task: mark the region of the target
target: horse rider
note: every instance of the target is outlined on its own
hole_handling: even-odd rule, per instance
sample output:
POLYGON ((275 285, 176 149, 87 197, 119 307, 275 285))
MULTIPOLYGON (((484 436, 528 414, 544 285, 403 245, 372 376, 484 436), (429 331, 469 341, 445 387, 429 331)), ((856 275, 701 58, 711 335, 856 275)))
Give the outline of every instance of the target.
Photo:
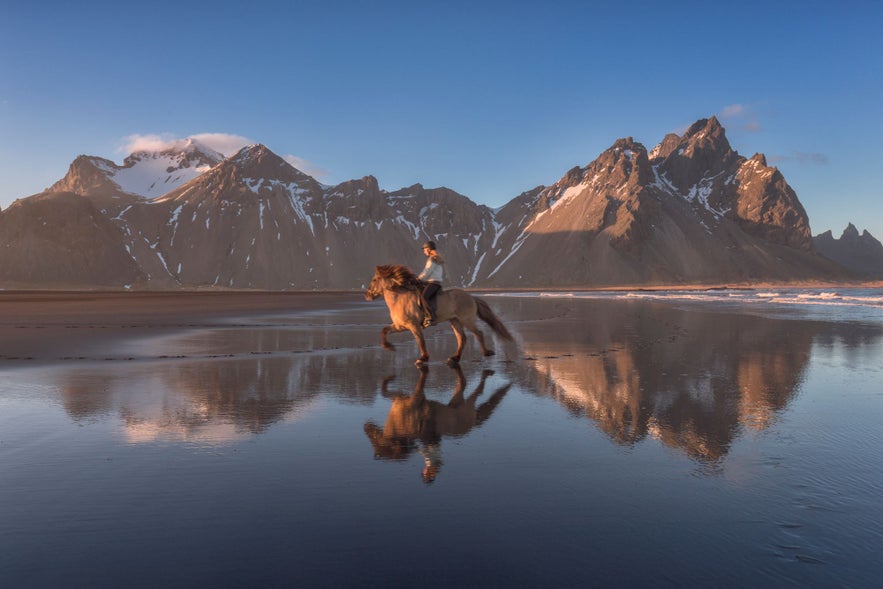
POLYGON ((418 278, 427 283, 421 294, 425 312, 423 327, 427 327, 435 323, 436 317, 436 302, 435 297, 442 287, 442 283, 444 279, 444 261, 437 251, 437 247, 434 241, 427 241, 422 245, 423 254, 428 258, 423 271, 419 274, 418 278))

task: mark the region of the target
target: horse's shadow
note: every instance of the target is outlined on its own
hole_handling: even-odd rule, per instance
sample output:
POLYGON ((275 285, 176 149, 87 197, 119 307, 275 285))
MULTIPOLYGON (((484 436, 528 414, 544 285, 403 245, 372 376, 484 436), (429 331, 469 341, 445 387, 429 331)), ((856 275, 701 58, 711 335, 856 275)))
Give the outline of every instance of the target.
POLYGON ((407 460, 415 450, 424 456, 423 479, 425 483, 433 483, 442 465, 440 441, 445 437, 459 437, 482 425, 491 415, 511 387, 511 382, 495 390, 487 401, 478 405, 478 399, 483 393, 487 377, 493 374, 493 370, 484 370, 477 386, 468 397, 464 396, 467 381, 460 366, 452 366, 458 380, 452 397, 446 404, 426 398, 424 390, 429 370, 421 367, 418 381, 411 395, 389 390, 388 386, 393 376, 384 378, 381 387, 382 395, 392 401, 385 425, 381 428, 370 421, 365 424, 364 431, 373 445, 375 458, 391 460, 407 460))

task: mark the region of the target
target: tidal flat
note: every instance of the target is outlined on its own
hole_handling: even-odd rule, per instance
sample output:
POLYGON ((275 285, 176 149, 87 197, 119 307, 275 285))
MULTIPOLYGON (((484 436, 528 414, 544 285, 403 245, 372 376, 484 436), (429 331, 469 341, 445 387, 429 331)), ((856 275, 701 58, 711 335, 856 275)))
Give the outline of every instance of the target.
POLYGON ((393 335, 394 353, 379 347, 379 330, 390 319, 382 301, 365 302, 359 293, 0 294, 0 587, 551 587, 557 586, 700 587, 871 587, 883 577, 883 427, 883 323, 878 312, 827 314, 744 305, 636 298, 483 295, 517 338, 515 345, 495 341, 497 355, 484 359, 471 339, 458 369, 444 364, 456 345, 448 326, 426 330, 431 361, 426 371, 415 368, 416 348, 410 334, 393 335))

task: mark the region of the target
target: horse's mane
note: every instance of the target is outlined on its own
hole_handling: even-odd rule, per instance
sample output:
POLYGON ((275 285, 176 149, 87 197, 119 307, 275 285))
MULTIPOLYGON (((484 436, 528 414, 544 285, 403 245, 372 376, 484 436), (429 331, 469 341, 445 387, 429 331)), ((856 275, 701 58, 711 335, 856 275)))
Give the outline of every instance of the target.
POLYGON ((414 290, 419 289, 421 285, 420 281, 414 273, 407 267, 403 265, 384 265, 376 267, 376 272, 378 276, 389 281, 393 286, 409 290, 414 290))

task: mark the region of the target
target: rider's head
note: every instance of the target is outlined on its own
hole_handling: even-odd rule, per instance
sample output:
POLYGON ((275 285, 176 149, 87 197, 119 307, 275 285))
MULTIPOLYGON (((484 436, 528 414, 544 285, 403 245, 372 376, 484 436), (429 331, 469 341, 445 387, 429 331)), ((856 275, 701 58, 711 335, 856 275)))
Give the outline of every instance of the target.
POLYGON ((423 244, 422 248, 425 254, 429 249, 429 252, 434 252, 438 249, 435 242, 430 240, 431 241, 428 241, 423 244))

